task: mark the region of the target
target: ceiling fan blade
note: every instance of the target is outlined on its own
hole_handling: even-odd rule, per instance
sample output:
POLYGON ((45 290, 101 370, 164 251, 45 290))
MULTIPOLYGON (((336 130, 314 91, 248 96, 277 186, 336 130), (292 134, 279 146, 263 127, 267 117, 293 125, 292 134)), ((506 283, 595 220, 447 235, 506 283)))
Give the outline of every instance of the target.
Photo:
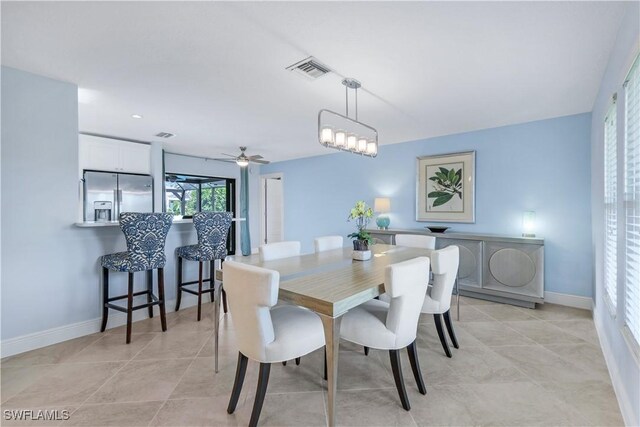
POLYGON ((252 160, 256 160, 263 159, 263 156, 259 155, 253 155, 248 157, 250 158, 248 159, 252 160))
POLYGON ((249 160, 253 163, 264 164, 269 164, 270 162, 271 161, 255 159, 251 159, 249 160))
POLYGON ((220 153, 223 155, 234 158, 238 157, 237 155, 233 155, 224 153, 220 153))
POLYGON ((234 163, 236 162, 235 158, 230 159, 224 158, 213 158, 210 160, 225 162, 234 163))

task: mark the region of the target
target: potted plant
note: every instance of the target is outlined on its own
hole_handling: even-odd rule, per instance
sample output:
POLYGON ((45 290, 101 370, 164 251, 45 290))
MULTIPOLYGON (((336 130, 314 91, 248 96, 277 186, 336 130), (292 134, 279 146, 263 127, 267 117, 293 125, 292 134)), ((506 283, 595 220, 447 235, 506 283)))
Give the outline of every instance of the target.
POLYGON ((366 260, 371 257, 371 253, 369 249, 369 245, 372 244, 372 238, 369 232, 366 231, 366 227, 373 216, 373 210, 363 201, 357 201, 355 205, 351 210, 347 221, 355 220, 357 229, 357 231, 348 235, 348 237, 352 238, 354 249, 353 258, 359 260, 366 260))

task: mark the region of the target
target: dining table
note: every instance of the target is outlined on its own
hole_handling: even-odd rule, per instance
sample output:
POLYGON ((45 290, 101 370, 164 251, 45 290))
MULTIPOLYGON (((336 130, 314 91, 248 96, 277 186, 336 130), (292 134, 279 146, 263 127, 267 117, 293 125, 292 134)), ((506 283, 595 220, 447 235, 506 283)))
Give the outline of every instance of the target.
MULTIPOLYGON (((382 244, 375 244, 370 247, 372 254, 371 259, 364 261, 352 260, 352 248, 344 248, 262 262, 257 254, 248 256, 228 256, 227 260, 248 264, 278 271, 280 275, 279 300, 307 308, 318 314, 322 321, 326 343, 327 373, 327 404, 328 426, 334 426, 336 418, 335 410, 341 316, 351 309, 384 293, 385 268, 389 265, 422 256, 429 257, 434 250, 382 244)), ((218 373, 218 336, 220 317, 220 300, 224 271, 223 267, 217 269, 215 276, 214 303, 214 356, 215 372, 218 373)))

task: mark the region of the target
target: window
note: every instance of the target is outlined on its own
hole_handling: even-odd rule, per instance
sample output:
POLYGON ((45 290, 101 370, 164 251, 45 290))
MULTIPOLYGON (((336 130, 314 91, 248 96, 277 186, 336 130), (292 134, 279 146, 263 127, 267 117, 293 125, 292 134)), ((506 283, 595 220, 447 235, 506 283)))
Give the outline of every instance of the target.
MULTIPOLYGON (((196 212, 232 212, 236 218, 235 203, 235 179, 167 173, 165 177, 165 209, 167 213, 186 218, 191 218, 196 212)), ((231 225, 227 246, 229 254, 235 254, 235 223, 231 225)))
POLYGON ((625 133, 624 156, 624 213, 625 217, 624 246, 624 280, 625 321, 636 341, 640 343, 640 83, 639 56, 635 62, 625 82, 625 133))
POLYGON ((617 119, 615 97, 614 101, 609 109, 604 121, 604 211, 605 229, 604 244, 604 284, 606 295, 615 312, 617 301, 617 184, 617 119))

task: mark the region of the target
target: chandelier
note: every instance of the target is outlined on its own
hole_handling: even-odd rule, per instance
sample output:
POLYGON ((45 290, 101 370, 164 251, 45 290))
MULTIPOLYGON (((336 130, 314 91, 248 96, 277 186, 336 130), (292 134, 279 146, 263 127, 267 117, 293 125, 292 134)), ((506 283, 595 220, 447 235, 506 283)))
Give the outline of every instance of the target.
POLYGON ((357 98, 358 90, 361 86, 360 82, 351 78, 346 78, 341 82, 345 87, 345 94, 346 114, 344 115, 325 109, 321 109, 318 114, 318 136, 320 144, 326 147, 371 157, 376 157, 378 150, 378 133, 376 129, 359 121, 358 120, 358 102, 357 98), (355 119, 349 118, 349 90, 354 90, 355 96, 355 119))

